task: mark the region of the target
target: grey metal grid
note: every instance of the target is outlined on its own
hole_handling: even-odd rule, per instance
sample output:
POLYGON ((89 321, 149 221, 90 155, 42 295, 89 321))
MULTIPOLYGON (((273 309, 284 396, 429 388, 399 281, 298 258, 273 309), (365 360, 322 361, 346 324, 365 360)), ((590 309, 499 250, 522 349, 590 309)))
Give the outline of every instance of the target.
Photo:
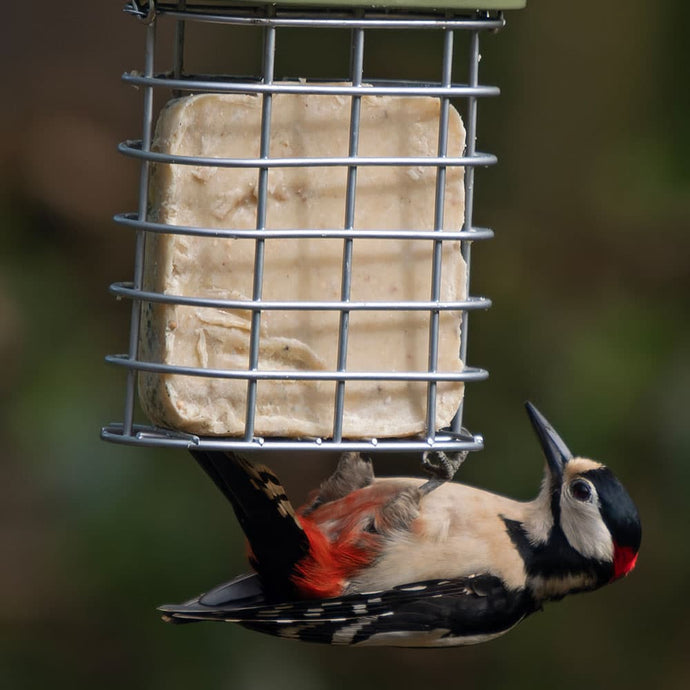
POLYGON ((474 12, 469 14, 351 9, 299 9, 276 6, 219 6, 186 8, 186 2, 168 3, 132 3, 125 9, 143 20, 147 25, 144 72, 125 73, 122 80, 143 89, 143 138, 125 141, 118 147, 123 154, 141 160, 138 211, 116 215, 115 222, 136 232, 134 281, 113 283, 111 293, 132 301, 128 354, 109 355, 105 360, 127 370, 124 421, 103 427, 102 438, 112 442, 144 446, 193 447, 220 450, 340 450, 408 452, 478 450, 484 446, 481 434, 469 434, 462 429, 462 403, 449 429, 435 430, 437 383, 445 381, 479 382, 489 375, 484 369, 464 365, 461 372, 438 371, 439 320, 441 311, 461 312, 461 361, 467 362, 469 311, 489 308, 489 299, 469 296, 471 242, 493 237, 492 230, 473 226, 474 169, 496 163, 494 155, 476 151, 477 99, 498 94, 498 88, 479 84, 479 34, 500 29, 504 22, 500 12, 474 12), (170 89, 176 94, 188 92, 253 93, 262 95, 260 155, 253 160, 163 154, 151 151, 154 89, 170 89), (252 299, 240 301, 164 294, 143 290, 145 239, 148 233, 254 239, 255 247, 252 299), (252 315, 248 369, 226 370, 181 366, 138 360, 142 306, 144 302, 250 310, 252 315), (258 175, 256 229, 244 230, 165 225, 147 220, 149 174, 152 163, 256 169, 258 175), (135 396, 139 371, 247 381, 246 427, 242 437, 204 437, 135 423, 135 396), (428 166, 437 169, 433 231, 353 229, 357 173, 360 166, 428 166), (340 94, 351 98, 349 149, 347 157, 277 158, 269 156, 272 96, 279 93, 340 94), (432 282, 428 301, 351 301, 352 249, 355 238, 381 238, 433 243, 432 282), (340 301, 263 301, 264 241, 273 238, 338 238, 343 240, 340 301), (420 96, 440 98, 438 151, 436 157, 366 157, 358 155, 360 105, 362 95, 420 96), (275 167, 310 167, 338 165, 347 169, 343 228, 266 230, 268 170, 275 167), (360 310, 429 312, 428 371, 352 371, 346 366, 350 312, 360 310), (345 389, 349 381, 384 381, 419 381, 427 383, 426 433, 417 437, 397 439, 350 439, 342 437, 345 389), (337 368, 333 371, 268 371, 258 369, 261 315, 268 310, 338 311, 339 315, 337 368), (255 436, 254 429, 257 382, 261 380, 323 380, 335 382, 334 418, 331 437, 292 439, 255 436), (228 75, 187 75, 183 69, 185 27, 188 22, 207 22, 236 26, 263 27, 263 71, 255 80, 228 75), (292 26, 316 30, 350 29, 350 71, 345 84, 301 83, 274 81, 278 30, 289 30, 292 26), (436 84, 405 79, 364 81, 364 56, 366 32, 373 29, 427 31, 440 34, 443 45, 441 78, 436 84), (466 266, 467 300, 445 301, 441 299, 441 270, 443 242, 460 240, 466 266), (465 167, 465 215, 462 230, 443 230, 446 169, 451 166, 465 167), (174 66, 169 73, 154 73, 157 17, 173 19, 176 23, 174 66), (451 99, 465 99, 466 152, 460 157, 447 156, 448 116, 451 99), (453 82, 454 36, 458 30, 469 34, 468 83, 453 82))

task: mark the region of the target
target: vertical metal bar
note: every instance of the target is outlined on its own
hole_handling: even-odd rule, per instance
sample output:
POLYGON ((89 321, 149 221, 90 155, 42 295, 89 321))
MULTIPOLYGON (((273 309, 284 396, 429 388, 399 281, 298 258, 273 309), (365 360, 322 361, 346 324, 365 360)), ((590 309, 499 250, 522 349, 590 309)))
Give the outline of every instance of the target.
MULTIPOLYGON (((353 29, 351 48, 351 79, 353 86, 359 87, 362 83, 364 44, 364 30, 360 28, 353 29)), ((345 218, 344 228, 349 230, 354 228, 357 173, 357 165, 348 166, 347 177, 345 218)), ((351 289, 353 244, 352 238, 344 239, 341 282, 341 301, 349 302, 351 289)), ((346 371, 350 312, 344 308, 340 313, 338 341, 337 371, 346 371)), ((349 142, 349 156, 354 157, 358 155, 361 103, 361 96, 353 94, 351 103, 349 142)), ((334 409, 333 440, 339 443, 342 439, 345 390, 345 381, 336 381, 336 388, 334 409)))
MULTIPOLYGON (((268 26, 264 29, 263 80, 265 84, 272 84, 274 77, 276 30, 274 26, 268 26)), ((269 159, 270 152, 272 93, 264 93, 262 103, 260 146, 260 159, 269 159)), ((255 249, 252 296, 253 302, 260 302, 262 298, 265 242, 264 238, 258 238, 255 242, 255 249)), ((256 230, 266 229, 266 222, 268 195, 268 167, 259 167, 256 230)), ((254 436, 257 389, 257 380, 248 380, 244 439, 249 442, 254 436)), ((248 369, 252 371, 258 370, 260 337, 261 311, 256 309, 252 313, 248 369)), ((273 15, 275 9, 269 6, 267 13, 269 17, 273 15)))
MULTIPOLYGON (((437 169, 435 200, 434 230, 442 233, 444 226, 444 213, 447 166, 439 165, 437 169)), ((433 373, 437 372, 440 310, 430 310, 429 335, 428 372, 433 373)), ((439 301, 441 294, 442 265, 443 253, 443 242, 437 239, 433 244, 431 301, 439 301)), ((438 157, 447 156, 450 98, 441 96, 440 103, 438 141, 438 157)), ((427 439, 430 443, 435 439, 436 419, 437 381, 429 381, 427 388, 427 414, 426 425, 427 439)), ((447 28, 444 32, 443 64, 442 71, 442 85, 449 88, 452 83, 453 31, 447 28)))
MULTIPOLYGON (((185 34, 186 24, 185 20, 177 20, 175 28, 175 37, 173 61, 173 77, 178 80, 182 76, 184 67, 184 54, 185 34)), ((178 0, 177 5, 178 10, 182 11, 186 10, 187 0, 178 0)), ((175 96, 180 95, 180 91, 174 91, 175 96)))
MULTIPOLYGON (((467 132, 466 155, 470 157, 475 155, 476 151, 477 123, 477 96, 469 96, 467 103, 467 132)), ((471 231, 473 227, 473 216, 474 166, 467 166, 465 170, 465 209, 463 230, 471 231)), ((470 57, 468 83, 469 87, 477 87, 479 83, 479 64, 480 60, 479 43, 479 31, 473 30, 470 37, 470 57)), ((461 335, 460 356, 463 366, 466 365, 468 349, 468 311, 463 311, 461 325, 461 335)), ((466 265, 465 286, 465 292, 469 296, 470 277, 471 240, 462 240, 461 245, 461 253, 466 265)), ((462 427, 464 397, 452 422, 452 429, 458 433, 462 427)))
MULTIPOLYGON (((135 370, 129 368, 127 376, 123 422, 123 436, 130 436, 132 432, 137 374, 135 370)), ((151 147, 153 112, 153 86, 145 86, 143 97, 142 151, 149 151, 151 147)), ((132 303, 128 357, 131 361, 137 358, 138 346, 140 331, 141 301, 136 299, 132 303)), ((146 233, 139 229, 136 234, 133 286, 138 290, 142 289, 146 233)), ((138 220, 145 221, 147 212, 150 165, 149 161, 143 161, 140 168, 138 220)), ((145 56, 145 76, 153 77, 154 72, 156 23, 155 18, 147 26, 145 56)))

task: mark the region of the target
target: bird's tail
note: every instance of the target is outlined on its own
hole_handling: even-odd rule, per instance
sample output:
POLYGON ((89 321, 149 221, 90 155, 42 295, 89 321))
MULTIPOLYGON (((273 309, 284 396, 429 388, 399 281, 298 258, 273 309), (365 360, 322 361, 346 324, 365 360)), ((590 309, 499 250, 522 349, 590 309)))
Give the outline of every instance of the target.
POLYGON ((230 452, 191 450, 192 455, 231 504, 239 522, 248 540, 251 552, 250 560, 257 572, 269 599, 288 599, 296 596, 292 582, 295 565, 309 553, 310 544, 280 481, 268 467, 253 463, 241 456, 230 452))

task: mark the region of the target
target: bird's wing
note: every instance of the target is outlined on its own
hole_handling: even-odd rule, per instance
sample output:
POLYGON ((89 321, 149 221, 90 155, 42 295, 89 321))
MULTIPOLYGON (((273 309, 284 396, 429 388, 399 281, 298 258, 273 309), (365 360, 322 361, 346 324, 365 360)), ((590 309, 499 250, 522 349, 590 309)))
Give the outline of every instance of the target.
POLYGON ((506 632, 535 608, 525 591, 510 591, 493 575, 474 575, 468 577, 420 582, 399 586, 389 590, 353 594, 330 599, 290 601, 276 604, 267 602, 258 588, 254 589, 251 577, 239 578, 214 589, 198 598, 179 605, 166 605, 159 608, 165 619, 172 622, 188 622, 206 620, 233 622, 264 633, 306 641, 333 644, 387 645, 392 646, 446 646, 477 643, 506 632))

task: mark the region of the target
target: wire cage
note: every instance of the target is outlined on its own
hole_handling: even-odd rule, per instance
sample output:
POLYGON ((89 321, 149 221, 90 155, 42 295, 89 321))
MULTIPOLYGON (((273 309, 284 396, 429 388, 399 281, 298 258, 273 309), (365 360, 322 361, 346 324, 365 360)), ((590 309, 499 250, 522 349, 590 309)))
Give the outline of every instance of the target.
MULTIPOLYGON (((481 450, 483 438, 462 429, 464 384, 485 379, 488 371, 468 364, 468 313, 489 308, 490 299, 469 295, 471 243, 493 237, 490 229, 473 225, 474 172, 477 167, 494 165, 496 157, 477 150, 477 100, 498 95, 499 88, 479 83, 480 36, 504 27, 503 9, 524 6, 524 2, 495 0, 487 10, 483 1, 446 0, 444 9, 424 9, 424 0, 391 2, 386 8, 354 7, 347 3, 283 2, 277 5, 258 2, 149 2, 132 1, 124 9, 146 27, 145 69, 126 73, 122 79, 143 92, 143 129, 141 139, 124 141, 118 150, 141 161, 138 211, 116 215, 115 222, 136 233, 133 281, 111 284, 112 294, 131 301, 129 352, 105 358, 127 372, 123 421, 103 427, 102 439, 123 444, 244 451, 275 450, 450 452, 481 450), (252 96, 258 104, 256 153, 244 156, 171 152, 156 147, 154 133, 154 94, 175 97, 203 94, 252 96), (152 212, 152 177, 157 165, 198 171, 223 169, 248 172, 255 178, 251 227, 210 227, 200 223, 171 222, 152 212), (152 285, 146 279, 147 255, 156 239, 174 237, 225 243, 241 241, 253 248, 248 295, 174 291, 152 285), (245 366, 217 367, 207 361, 183 363, 152 355, 144 346, 151 326, 151 310, 170 306, 247 314, 245 366), (170 376, 211 383, 222 397, 222 386, 230 383, 243 391, 239 425, 230 432, 205 433, 171 424, 134 420, 143 379, 157 381, 170 376), (276 108, 284 94, 307 98, 337 97, 347 110, 346 151, 282 155, 275 144, 276 108), (428 226, 362 227, 356 214, 365 170, 423 171, 434 178, 427 198, 428 226), (322 176, 337 170, 343 177, 340 221, 308 225, 277 226, 268 222, 271 178, 277 171, 308 170, 322 176), (431 99, 436 103, 434 151, 425 155, 379 149, 373 155, 362 147, 364 108, 371 98, 398 99, 404 106, 413 99, 431 99), (362 315, 413 315, 425 323, 423 367, 356 367, 349 356, 355 320, 362 315), (340 258, 332 270, 337 296, 266 294, 268 256, 277 240, 311 248, 336 241, 340 258), (359 286, 357 245, 371 241, 424 248, 426 295, 407 299, 399 289, 386 298, 368 296, 366 286, 359 286), (193 23, 260 34, 261 71, 248 77, 235 74, 231 63, 226 73, 196 74, 186 70, 185 32, 193 23), (334 357, 325 366, 271 367, 262 361, 264 326, 273 315, 329 321, 334 357), (375 394, 390 385, 417 390, 421 421, 411 433, 386 435, 365 429, 353 434, 347 423, 348 393, 358 386, 375 394), (400 38, 403 52, 407 35, 425 33, 439 46, 440 62, 436 81, 417 81, 403 73, 378 79, 365 68, 367 40, 379 31, 400 38), (265 432, 257 412, 264 386, 271 382, 279 388, 325 386, 329 423, 294 434, 265 432), (346 60, 350 71, 325 80, 303 72, 283 76, 281 38, 294 29, 311 32, 349 32, 346 60), (156 27, 163 22, 174 23, 173 63, 168 71, 156 71, 156 27), (447 315, 456 317, 459 334, 456 365, 443 365, 439 358, 447 315), (448 251, 463 257, 459 291, 449 293, 442 279, 448 251), (439 397, 446 386, 458 392, 450 419, 439 421, 439 397), (455 103, 462 112, 466 136, 461 149, 449 131, 455 103), (454 184, 465 199, 459 218, 448 218, 448 199, 454 184)), ((395 70, 399 61, 392 52, 388 68, 395 70)), ((385 362, 388 343, 380 342, 385 362)))

